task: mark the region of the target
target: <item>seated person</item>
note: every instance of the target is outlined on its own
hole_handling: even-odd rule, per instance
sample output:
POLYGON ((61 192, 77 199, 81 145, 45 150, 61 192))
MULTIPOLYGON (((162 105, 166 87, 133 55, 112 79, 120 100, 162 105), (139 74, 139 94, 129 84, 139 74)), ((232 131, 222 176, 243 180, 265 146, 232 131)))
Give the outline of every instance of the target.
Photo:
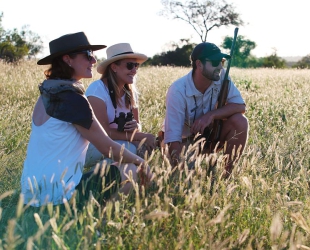
MULTIPOLYGON (((147 56, 143 54, 133 52, 129 43, 118 43, 107 48, 107 59, 102 62, 98 65, 97 70, 102 75, 101 78, 91 83, 85 92, 98 120, 109 136, 116 142, 122 145, 133 153, 138 154, 143 158, 145 153, 142 149, 140 153, 137 152, 137 148, 142 140, 146 139, 144 145, 149 152, 155 148, 155 136, 149 133, 145 133, 141 132, 141 126, 139 122, 138 96, 135 87, 135 77, 138 71, 139 65, 147 60, 147 56), (123 124, 120 115, 122 111, 126 118, 131 118, 123 124)), ((105 157, 90 143, 86 158, 87 164, 93 164, 105 157)))
MULTIPOLYGON (((246 107, 240 92, 232 81, 230 81, 226 105, 220 108, 216 108, 217 101, 224 78, 225 74, 222 63, 223 58, 230 59, 229 55, 222 53, 218 47, 211 43, 205 42, 197 45, 194 49, 190 57, 192 66, 192 70, 186 75, 175 81, 169 88, 166 97, 166 113, 163 127, 164 143, 168 145, 169 149, 169 154, 173 164, 177 165, 180 159, 180 154, 183 147, 194 142, 194 136, 198 134, 203 134, 205 129, 213 124, 214 120, 222 120, 223 124, 219 140, 220 146, 223 146, 226 141, 227 144, 224 153, 229 156, 226 163, 226 172, 225 176, 229 176, 233 168, 233 164, 240 156, 243 151, 247 141, 248 133, 248 123, 247 119, 244 115, 246 107), (238 149, 239 145, 241 148, 240 154, 232 154, 234 147, 238 149)), ((211 150, 214 150, 214 144, 211 150)))
POLYGON ((83 31, 62 36, 49 43, 50 55, 38 61, 38 65, 51 65, 44 72, 46 79, 39 86, 40 93, 32 115, 32 129, 27 149, 27 153, 21 178, 21 191, 25 204, 37 207, 49 204, 58 205, 70 200, 76 191, 78 195, 78 204, 83 204, 83 200, 88 199, 90 192, 101 204, 113 195, 117 195, 116 191, 128 194, 132 188, 132 182, 128 181, 128 176, 131 172, 134 181, 138 181, 138 168, 143 165, 146 175, 141 176, 149 181, 151 177, 149 166, 145 165, 144 160, 126 149, 122 151, 121 145, 113 141, 104 130, 96 118, 84 93, 85 89, 80 79, 92 77, 92 68, 96 61, 93 51, 105 48, 105 45, 91 45, 83 31), (111 152, 115 161, 122 159, 121 163, 115 162, 104 169, 99 169, 99 164, 87 172, 83 170, 89 141, 103 154, 107 155, 111 152))

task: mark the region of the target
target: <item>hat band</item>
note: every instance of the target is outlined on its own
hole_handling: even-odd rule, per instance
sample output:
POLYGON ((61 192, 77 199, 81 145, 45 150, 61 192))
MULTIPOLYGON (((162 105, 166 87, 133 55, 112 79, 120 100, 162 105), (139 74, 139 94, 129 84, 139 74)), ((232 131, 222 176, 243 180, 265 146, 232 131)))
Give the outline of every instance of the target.
POLYGON ((123 53, 118 54, 111 56, 113 57, 125 54, 133 54, 133 52, 125 52, 123 53))

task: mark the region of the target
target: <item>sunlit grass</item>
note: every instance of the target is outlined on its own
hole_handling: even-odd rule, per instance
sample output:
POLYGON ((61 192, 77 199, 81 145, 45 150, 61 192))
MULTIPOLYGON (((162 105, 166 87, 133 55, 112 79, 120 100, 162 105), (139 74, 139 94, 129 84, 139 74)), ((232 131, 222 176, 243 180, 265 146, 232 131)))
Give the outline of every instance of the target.
MULTIPOLYGON (((210 159, 221 155, 202 156, 197 159, 194 174, 186 169, 179 171, 172 168, 157 150, 149 160, 156 177, 151 188, 145 190, 134 183, 135 188, 129 197, 122 196, 119 201, 109 202, 104 206, 93 199, 81 210, 76 209, 75 198, 63 206, 48 206, 40 208, 33 208, 22 205, 19 182, 30 132, 31 116, 32 110, 39 93, 37 86, 44 78, 42 66, 38 66, 32 61, 16 66, 12 66, 0 63, 0 101, 1 105, 0 130, 0 249, 310 249, 310 219, 309 176, 310 150, 309 141, 310 70, 241 69, 231 68, 231 75, 247 103, 247 115, 250 125, 249 141, 244 153, 229 180, 220 179, 223 167, 219 159, 212 193, 210 192, 211 180, 207 173, 210 159)), ((165 94, 171 83, 188 72, 190 68, 160 67, 141 67, 139 71, 137 86, 140 93, 139 106, 144 131, 156 134, 160 128, 165 112, 165 94)), ((96 72, 93 78, 83 81, 85 86, 100 76, 96 72)))

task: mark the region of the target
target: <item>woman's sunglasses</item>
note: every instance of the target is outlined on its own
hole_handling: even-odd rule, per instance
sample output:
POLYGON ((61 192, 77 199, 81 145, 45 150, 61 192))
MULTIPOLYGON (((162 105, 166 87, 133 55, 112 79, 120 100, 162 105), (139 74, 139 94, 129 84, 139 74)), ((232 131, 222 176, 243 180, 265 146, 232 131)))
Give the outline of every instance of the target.
POLYGON ((94 58, 93 52, 90 50, 84 50, 86 51, 82 51, 71 53, 70 54, 70 55, 79 54, 85 54, 88 60, 89 61, 91 62, 94 58))
POLYGON ((131 70, 135 67, 137 70, 140 64, 138 63, 131 62, 127 62, 126 65, 127 69, 130 70, 131 70))

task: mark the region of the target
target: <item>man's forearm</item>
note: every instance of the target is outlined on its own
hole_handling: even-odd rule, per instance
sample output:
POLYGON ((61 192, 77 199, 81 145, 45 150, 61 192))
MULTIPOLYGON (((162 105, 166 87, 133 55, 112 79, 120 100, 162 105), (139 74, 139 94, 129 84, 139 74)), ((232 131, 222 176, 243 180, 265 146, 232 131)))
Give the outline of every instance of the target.
POLYGON ((223 107, 222 108, 211 111, 213 114, 214 119, 225 119, 236 113, 244 113, 245 111, 245 105, 243 104, 234 104, 230 103, 232 104, 227 104, 223 107))

